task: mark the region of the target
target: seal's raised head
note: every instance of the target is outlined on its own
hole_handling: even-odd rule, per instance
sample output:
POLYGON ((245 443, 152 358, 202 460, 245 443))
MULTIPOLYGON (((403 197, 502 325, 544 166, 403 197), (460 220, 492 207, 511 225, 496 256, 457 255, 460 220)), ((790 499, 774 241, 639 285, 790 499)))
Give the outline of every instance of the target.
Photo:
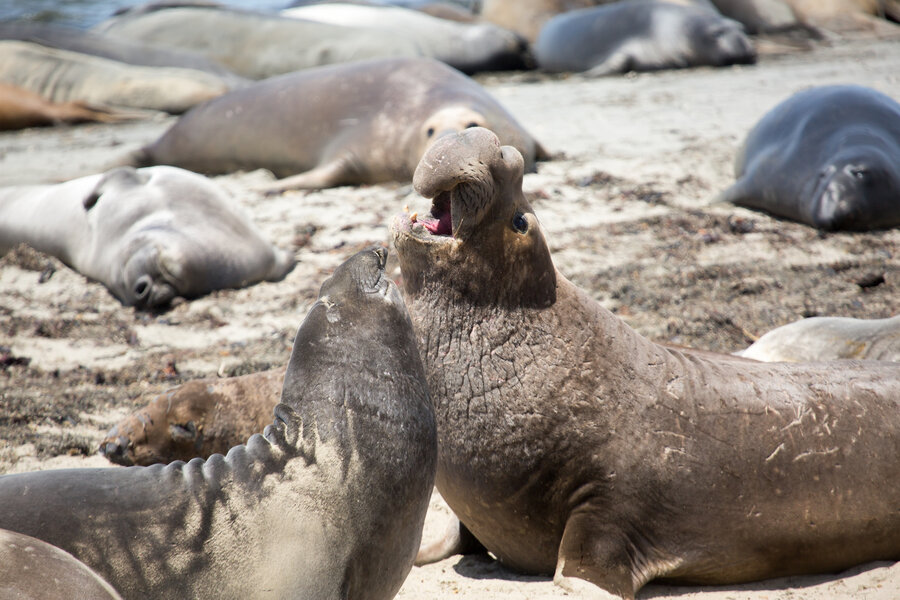
POLYGON ((423 157, 414 174, 414 187, 419 194, 432 200, 430 215, 420 218, 415 214, 398 216, 393 225, 393 239, 399 254, 406 292, 414 295, 430 282, 439 281, 470 301, 508 306, 548 306, 555 301, 555 271, 539 223, 522 191, 524 158, 514 147, 501 145, 496 135, 487 129, 475 127, 459 133, 442 137, 433 144, 423 157))

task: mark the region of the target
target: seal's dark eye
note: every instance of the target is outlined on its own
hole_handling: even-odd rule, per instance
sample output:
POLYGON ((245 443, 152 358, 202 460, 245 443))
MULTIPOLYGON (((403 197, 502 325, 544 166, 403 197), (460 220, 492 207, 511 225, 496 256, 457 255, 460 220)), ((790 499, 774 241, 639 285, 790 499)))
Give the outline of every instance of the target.
POLYGON ((527 232, 528 228, 528 221, 521 212, 516 213, 512 221, 513 228, 518 232, 523 234, 527 232))
POLYGON ((480 126, 478 124, 474 122, 471 122, 467 124, 466 128, 471 128, 480 126))
POLYGON ((427 137, 431 137, 434 135, 435 131, 434 127, 429 127, 427 131, 427 137))
POLYGON ((852 169, 851 173, 854 178, 858 180, 863 180, 867 177, 868 173, 866 169, 860 168, 852 169))

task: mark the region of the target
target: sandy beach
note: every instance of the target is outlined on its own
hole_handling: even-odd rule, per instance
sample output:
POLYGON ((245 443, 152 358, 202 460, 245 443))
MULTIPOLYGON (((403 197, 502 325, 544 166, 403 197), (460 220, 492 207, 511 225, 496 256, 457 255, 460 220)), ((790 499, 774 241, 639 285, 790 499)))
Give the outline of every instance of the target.
MULTIPOLYGON (((555 156, 523 179, 560 271, 644 335, 652 339, 723 352, 738 351, 770 329, 806 316, 823 315, 881 318, 900 312, 900 230, 829 234, 715 201, 733 179, 733 159, 746 133, 765 112, 795 92, 815 85, 852 83, 869 86, 900 100, 900 37, 847 39, 801 51, 770 44, 756 66, 660 72, 594 80, 532 73, 493 74, 477 78, 555 156)), ((111 466, 96 450, 107 429, 158 392, 193 378, 242 374, 286 363, 296 329, 330 271, 355 251, 371 244, 388 244, 390 218, 405 206, 425 212, 429 205, 406 184, 348 187, 267 197, 253 190, 273 177, 263 170, 214 178, 232 193, 235 202, 275 244, 297 251, 298 265, 283 281, 218 292, 191 302, 177 301, 169 312, 149 313, 123 307, 104 289, 49 257, 22 246, 0 259, 0 473, 52 468, 111 466)), ((96 172, 119 156, 157 138, 175 119, 162 116, 141 122, 36 129, 0 134, 0 185, 44 183, 96 172)), ((718 600, 890 600, 900 597, 900 564, 875 563, 842 574, 787 578, 724 588, 646 586, 638 598, 718 600)), ((412 572, 397 598, 538 599, 567 597, 549 578, 511 574, 488 557, 454 557, 412 572)), ((448 511, 437 495, 424 537, 438 536, 448 511)))

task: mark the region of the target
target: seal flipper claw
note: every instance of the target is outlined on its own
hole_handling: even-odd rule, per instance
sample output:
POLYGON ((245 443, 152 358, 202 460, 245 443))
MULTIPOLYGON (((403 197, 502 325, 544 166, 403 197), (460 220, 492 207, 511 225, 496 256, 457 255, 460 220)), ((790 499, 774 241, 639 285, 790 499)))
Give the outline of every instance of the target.
POLYGON ((298 455, 304 458, 308 465, 315 461, 315 440, 309 440, 303 434, 303 422, 301 416, 289 405, 281 402, 275 406, 274 413, 275 420, 273 424, 266 427, 265 437, 277 445, 285 449, 291 448, 298 455))

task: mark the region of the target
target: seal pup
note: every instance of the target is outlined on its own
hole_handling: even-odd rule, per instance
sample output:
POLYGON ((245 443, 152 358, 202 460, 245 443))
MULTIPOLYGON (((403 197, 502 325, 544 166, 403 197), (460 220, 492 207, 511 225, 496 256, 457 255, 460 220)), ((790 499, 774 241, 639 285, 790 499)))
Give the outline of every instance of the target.
POLYGON ((523 158, 483 128, 441 138, 427 151, 413 177, 416 191, 433 202, 430 216, 401 215, 391 225, 408 305, 419 341, 439 427, 438 490, 471 534, 506 566, 528 573, 555 574, 556 582, 568 589, 596 586, 628 600, 648 581, 657 578, 687 583, 727 584, 797 573, 828 572, 879 559, 900 559, 900 460, 900 372, 894 364, 871 361, 796 364, 756 362, 728 355, 662 346, 641 336, 556 271, 538 221, 522 192, 523 158))
POLYGON ((47 543, 29 536, 6 530, 0 528, 0 598, 11 600, 121 600, 121 596, 105 581, 89 568, 66 552, 47 543))
POLYGON ((215 453, 223 453, 263 429, 271 420, 272 411, 280 399, 285 369, 279 368, 230 378, 207 378, 190 381, 156 396, 146 405, 113 426, 100 443, 99 449, 111 462, 125 466, 154 464, 208 457, 215 453))
POLYGON ((495 99, 473 80, 434 59, 377 59, 313 69, 273 78, 230 93, 188 112, 155 142, 124 157, 120 162, 131 165, 170 164, 200 172, 214 174, 265 168, 284 179, 264 189, 269 192, 410 180, 425 149, 440 135, 472 126, 485 126, 495 131, 505 143, 518 147, 532 170, 535 160, 547 158, 547 153, 495 99))
POLYGON ((766 333, 750 346, 737 354, 746 358, 767 362, 805 362, 847 359, 861 359, 900 362, 900 313, 890 318, 878 319, 860 319, 845 317, 811 317, 781 326, 766 333))
POLYGON ((437 447, 434 416, 411 323, 398 289, 384 272, 387 251, 380 249, 361 251, 342 264, 322 286, 318 298, 298 330, 273 424, 226 455, 149 467, 41 471, 0 477, 0 527, 36 537, 67 551, 97 571, 126 598, 276 598, 384 600, 394 597, 412 566, 432 490, 437 447))
POLYGON ((753 64, 756 59, 755 49, 740 24, 703 7, 677 5, 662 1, 636 0, 568 12, 550 19, 541 30, 534 48, 537 64, 543 70, 553 72, 583 72, 590 77, 620 73, 701 66, 723 66, 735 64, 753 64))
POLYGON ((0 189, 0 255, 22 243, 56 257, 80 273, 103 284, 123 305, 147 308, 165 306, 175 297, 194 298, 218 289, 245 287, 261 281, 279 281, 294 267, 293 253, 276 248, 265 240, 255 226, 234 209, 225 191, 204 176, 173 167, 154 167, 140 170, 124 167, 54 185, 17 186, 0 189))
POLYGON ((49 101, 37 94, 21 87, 0 82, 0 130, 13 130, 31 127, 53 125, 68 123, 103 122, 114 122, 127 119, 127 115, 93 108, 83 103, 77 102, 58 103, 49 101))
POLYGON ((721 194, 720 200, 759 210, 825 230, 871 230, 900 226, 900 105, 888 96, 869 88, 853 85, 820 86, 798 92, 772 109, 752 128, 735 160, 736 182, 721 194))

